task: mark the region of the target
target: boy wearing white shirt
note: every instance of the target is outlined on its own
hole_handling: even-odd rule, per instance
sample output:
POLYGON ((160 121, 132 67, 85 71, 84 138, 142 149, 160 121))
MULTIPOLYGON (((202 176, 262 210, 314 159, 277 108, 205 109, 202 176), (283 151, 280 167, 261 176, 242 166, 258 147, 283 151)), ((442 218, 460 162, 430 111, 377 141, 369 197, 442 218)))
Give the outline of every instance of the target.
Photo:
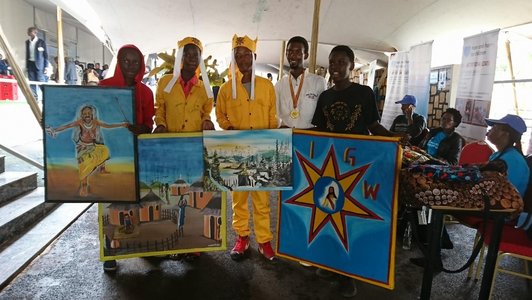
POLYGON ((286 55, 290 68, 290 73, 279 80, 275 86, 277 103, 277 113, 282 128, 293 128, 306 129, 314 127, 311 123, 314 113, 319 95, 326 89, 326 80, 322 77, 309 72, 302 66, 309 55, 308 51, 309 47, 307 40, 300 36, 295 36, 288 41, 286 55))

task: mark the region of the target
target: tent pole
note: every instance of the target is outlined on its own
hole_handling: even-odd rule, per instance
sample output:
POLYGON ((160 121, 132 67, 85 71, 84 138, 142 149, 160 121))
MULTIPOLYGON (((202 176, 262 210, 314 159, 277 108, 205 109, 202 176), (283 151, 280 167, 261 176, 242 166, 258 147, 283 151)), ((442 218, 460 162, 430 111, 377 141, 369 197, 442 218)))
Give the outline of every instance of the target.
POLYGON ((506 38, 505 45, 506 51, 511 77, 512 83, 512 87, 514 102, 514 107, 516 115, 519 115, 518 102, 516 92, 515 76, 514 73, 512 59, 511 54, 511 50, 510 41, 506 38))
POLYGON ((311 43, 310 55, 309 66, 309 72, 314 74, 316 70, 316 66, 317 48, 318 44, 319 22, 320 10, 321 4, 321 0, 315 0, 314 5, 314 10, 312 30, 311 43))
POLYGON ((284 69, 284 62, 286 50, 286 42, 284 39, 282 42, 280 57, 279 63, 278 80, 281 80, 284 74, 283 75, 284 69))
POLYGON ((60 84, 64 83, 65 60, 64 49, 63 37, 62 22, 62 11, 61 9, 58 5, 56 9, 57 13, 57 31, 58 35, 57 37, 58 49, 58 60, 57 64, 58 74, 55 74, 56 78, 56 82, 60 84))

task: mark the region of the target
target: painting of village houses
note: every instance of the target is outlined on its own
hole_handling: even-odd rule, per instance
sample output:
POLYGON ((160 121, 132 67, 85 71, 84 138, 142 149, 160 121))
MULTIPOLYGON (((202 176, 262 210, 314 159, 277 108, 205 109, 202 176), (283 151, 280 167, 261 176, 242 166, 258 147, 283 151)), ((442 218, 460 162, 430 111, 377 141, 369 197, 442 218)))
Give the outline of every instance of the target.
POLYGON ((204 186, 205 190, 214 191, 255 190, 292 190, 292 129, 276 129, 274 130, 264 130, 242 131, 235 130, 227 131, 204 131, 204 156, 205 169, 204 186))
POLYGON ((138 143, 140 199, 139 203, 133 204, 118 203, 100 204, 99 214, 100 224, 101 256, 102 260, 169 254, 222 250, 226 248, 225 192, 204 192, 203 187, 203 150, 201 134, 193 134, 164 134, 139 136, 138 143))

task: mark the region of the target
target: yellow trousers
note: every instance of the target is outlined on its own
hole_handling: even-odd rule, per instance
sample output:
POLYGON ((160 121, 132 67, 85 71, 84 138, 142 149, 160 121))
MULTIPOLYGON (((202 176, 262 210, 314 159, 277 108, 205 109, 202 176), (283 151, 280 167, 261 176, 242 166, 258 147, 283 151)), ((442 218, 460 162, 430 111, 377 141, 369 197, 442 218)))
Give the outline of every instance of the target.
POLYGON ((251 192, 245 191, 247 192, 232 192, 232 199, 233 219, 232 226, 236 233, 241 236, 249 236, 250 232, 249 223, 249 219, 250 213, 249 213, 247 200, 249 195, 251 194, 253 214, 254 229, 257 243, 263 243, 271 241, 273 237, 270 227, 270 215, 269 192, 259 191, 261 192, 255 191, 251 192))

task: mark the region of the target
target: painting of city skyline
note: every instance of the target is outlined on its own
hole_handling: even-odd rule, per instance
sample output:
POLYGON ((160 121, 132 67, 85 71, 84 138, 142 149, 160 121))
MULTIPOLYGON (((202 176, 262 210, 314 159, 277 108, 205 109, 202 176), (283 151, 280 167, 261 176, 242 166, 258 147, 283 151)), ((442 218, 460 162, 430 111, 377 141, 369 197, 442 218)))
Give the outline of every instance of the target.
POLYGON ((224 131, 204 131, 203 141, 204 147, 203 153, 204 157, 204 189, 210 191, 261 190, 265 191, 272 190, 291 190, 292 182, 292 129, 267 129, 263 130, 242 131, 238 130, 224 131))

